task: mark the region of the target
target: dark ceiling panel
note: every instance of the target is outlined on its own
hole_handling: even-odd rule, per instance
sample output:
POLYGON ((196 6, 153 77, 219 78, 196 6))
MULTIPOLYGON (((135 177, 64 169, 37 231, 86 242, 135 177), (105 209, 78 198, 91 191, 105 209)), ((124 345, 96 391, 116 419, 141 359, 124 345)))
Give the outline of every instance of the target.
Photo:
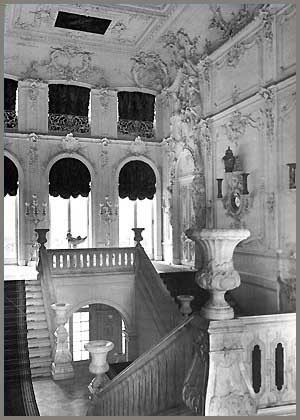
POLYGON ((59 11, 56 19, 55 26, 56 27, 87 32, 99 34, 104 35, 111 22, 111 20, 107 19, 98 18, 87 16, 71 13, 59 11))

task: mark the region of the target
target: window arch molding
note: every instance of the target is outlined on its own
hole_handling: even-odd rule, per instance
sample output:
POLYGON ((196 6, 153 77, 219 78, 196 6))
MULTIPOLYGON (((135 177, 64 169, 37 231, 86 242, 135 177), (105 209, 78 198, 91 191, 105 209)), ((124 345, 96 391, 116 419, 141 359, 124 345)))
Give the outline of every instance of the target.
POLYGON ((136 87, 119 87, 113 88, 118 92, 123 92, 121 91, 132 92, 137 92, 150 94, 156 97, 158 93, 156 90, 134 86, 136 87))
POLYGON ((11 79, 17 81, 17 82, 20 81, 20 78, 17 76, 6 73, 5 72, 3 78, 11 79))
POLYGON ((69 86, 77 86, 84 87, 89 89, 93 89, 94 88, 92 84, 87 83, 79 81, 74 80, 58 79, 54 79, 52 80, 48 80, 48 85, 61 84, 69 86))
POLYGON ((114 197, 117 199, 119 196, 118 192, 119 178, 120 172, 123 166, 128 163, 132 161, 141 161, 148 164, 154 172, 156 179, 156 211, 157 217, 156 230, 155 259, 162 259, 161 233, 162 221, 162 210, 161 179, 161 175, 155 163, 150 159, 144 156, 140 156, 132 155, 125 158, 121 159, 117 165, 113 170, 115 174, 114 183, 114 197))
POLYGON ((23 209, 23 205, 26 201, 25 196, 25 178, 23 169, 20 162, 16 156, 12 153, 4 149, 4 155, 12 161, 15 165, 17 169, 18 173, 18 180, 19 184, 18 189, 18 205, 19 209, 18 224, 18 238, 17 245, 18 265, 25 265, 26 261, 25 250, 25 218, 23 209))

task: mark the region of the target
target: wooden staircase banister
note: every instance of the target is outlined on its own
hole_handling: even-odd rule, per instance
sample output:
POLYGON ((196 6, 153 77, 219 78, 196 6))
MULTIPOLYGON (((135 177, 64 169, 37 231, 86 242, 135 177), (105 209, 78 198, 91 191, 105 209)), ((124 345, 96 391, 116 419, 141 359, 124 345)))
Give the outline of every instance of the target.
POLYGON ((182 392, 184 381, 192 360, 193 346, 192 322, 194 317, 192 316, 182 322, 159 342, 159 343, 139 357, 127 368, 118 375, 102 389, 95 394, 87 415, 89 416, 100 415, 126 416, 137 415, 154 415, 176 407, 182 403, 182 392))
POLYGON ((135 247, 135 265, 136 287, 143 297, 146 304, 151 305, 151 312, 157 328, 160 333, 161 337, 163 337, 181 321, 182 316, 177 305, 164 284, 149 258, 142 247, 135 247))

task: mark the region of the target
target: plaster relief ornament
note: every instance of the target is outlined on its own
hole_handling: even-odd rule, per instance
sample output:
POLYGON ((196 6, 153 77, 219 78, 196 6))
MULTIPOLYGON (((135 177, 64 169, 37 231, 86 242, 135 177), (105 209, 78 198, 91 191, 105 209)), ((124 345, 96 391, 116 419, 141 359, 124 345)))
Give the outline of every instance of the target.
POLYGON ((239 139, 245 134, 247 126, 249 125, 252 127, 257 127, 256 121, 252 118, 250 114, 243 114, 239 111, 235 110, 232 115, 228 123, 221 126, 225 129, 225 130, 228 140, 236 144, 237 145, 239 139))
POLYGON ((264 109, 260 110, 262 115, 265 117, 266 129, 266 134, 268 141, 270 147, 272 147, 274 136, 275 117, 274 116, 274 92, 271 90, 273 89, 261 87, 258 93, 264 99, 265 103, 264 109))
POLYGON ((163 62, 158 54, 153 52, 146 52, 141 51, 131 58, 133 65, 131 69, 131 73, 134 81, 140 87, 146 87, 155 90, 159 92, 165 88, 169 86, 169 80, 168 69, 165 63, 163 62))
POLYGON ((99 141, 99 142, 101 149, 100 153, 100 157, 101 167, 105 167, 107 164, 109 159, 108 156, 108 151, 109 153, 108 147, 111 142, 109 139, 105 138, 104 138, 99 141))
POLYGON ((62 138, 61 143, 61 147, 63 151, 71 153, 77 152, 81 147, 80 143, 78 139, 74 137, 72 133, 70 133, 65 136, 65 137, 62 138))
POLYGON ((196 133, 194 140, 197 144, 200 142, 200 148, 202 152, 206 149, 207 154, 208 158, 211 154, 211 119, 207 118, 208 119, 201 119, 198 124, 197 130, 199 134, 199 138, 196 133))
MULTIPOLYGON (((52 76, 76 81, 81 80, 85 82, 88 82, 97 88, 107 86, 107 82, 105 78, 103 69, 96 66, 92 66, 92 53, 80 50, 77 46, 69 45, 62 47, 50 47, 49 59, 41 61, 39 65, 42 69, 50 72, 52 76)), ((47 78, 51 80, 51 77, 47 78)))
POLYGON ((137 136, 133 142, 132 141, 129 149, 131 154, 135 155, 135 156, 139 155, 143 155, 147 154, 148 150, 147 151, 147 146, 140 136, 137 136))
POLYGON ((38 170, 39 160, 38 147, 38 143, 39 137, 35 133, 31 133, 28 137, 29 145, 29 152, 28 150, 29 161, 28 161, 31 173, 32 172, 37 172, 38 170))

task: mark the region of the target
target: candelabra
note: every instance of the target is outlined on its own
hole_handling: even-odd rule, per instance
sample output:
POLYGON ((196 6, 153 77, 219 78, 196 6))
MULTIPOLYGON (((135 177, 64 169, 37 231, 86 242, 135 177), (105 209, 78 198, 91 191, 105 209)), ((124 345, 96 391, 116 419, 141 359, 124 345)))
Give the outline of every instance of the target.
MULTIPOLYGON (((33 193, 31 203, 25 202, 25 217, 29 220, 34 223, 34 229, 38 228, 37 227, 38 223, 44 220, 46 216, 47 212, 47 204, 44 202, 40 205, 36 194, 34 194, 33 193)), ((34 232, 31 243, 32 249, 31 261, 37 261, 37 253, 39 246, 39 245, 37 241, 37 235, 35 231, 35 229, 34 232)))
POLYGON ((107 227, 106 238, 105 246, 109 246, 111 244, 110 235, 110 227, 111 223, 115 220, 118 215, 118 207, 117 205, 113 205, 111 201, 109 200, 109 196, 105 196, 105 201, 102 203, 100 203, 100 210, 99 214, 102 220, 103 220, 107 227))

